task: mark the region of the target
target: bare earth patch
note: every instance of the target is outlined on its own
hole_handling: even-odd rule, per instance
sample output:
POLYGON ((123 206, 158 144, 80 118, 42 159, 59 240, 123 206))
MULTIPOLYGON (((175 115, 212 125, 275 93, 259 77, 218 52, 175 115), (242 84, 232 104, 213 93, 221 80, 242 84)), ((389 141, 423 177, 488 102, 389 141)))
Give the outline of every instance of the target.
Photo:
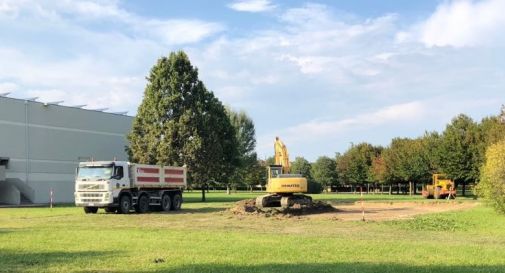
POLYGON ((256 208, 254 199, 246 199, 238 202, 231 208, 228 211, 236 215, 255 215, 283 217, 299 216, 314 219, 323 219, 347 221, 361 221, 363 218, 362 208, 364 208, 366 221, 379 221, 412 218, 417 215, 467 209, 475 207, 478 203, 476 202, 463 202, 455 200, 446 201, 418 202, 362 202, 356 202, 352 204, 330 204, 320 201, 315 201, 312 206, 297 207, 288 209, 274 208, 256 208))
MULTIPOLYGON (((460 202, 450 200, 452 201, 414 202, 389 202, 385 203, 371 202, 364 202, 363 205, 365 213, 365 220, 370 221, 379 221, 401 219, 407 219, 412 218, 417 215, 467 209, 475 207, 478 203, 476 202, 460 202)), ((315 217, 321 219, 328 218, 346 221, 357 221, 362 220, 362 206, 360 202, 349 205, 333 205, 337 210, 337 212, 317 215, 308 215, 308 217, 315 217)))

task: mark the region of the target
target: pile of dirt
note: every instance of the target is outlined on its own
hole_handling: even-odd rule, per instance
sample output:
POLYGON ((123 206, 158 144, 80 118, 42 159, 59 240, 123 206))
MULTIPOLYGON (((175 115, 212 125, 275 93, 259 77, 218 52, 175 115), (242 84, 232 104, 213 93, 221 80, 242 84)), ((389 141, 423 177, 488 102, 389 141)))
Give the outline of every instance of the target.
POLYGON ((333 212, 338 211, 333 206, 325 202, 319 201, 313 201, 311 205, 296 205, 292 207, 286 208, 277 207, 273 208, 260 208, 256 206, 256 199, 247 199, 235 203, 233 207, 228 210, 232 213, 239 215, 251 215, 278 216, 292 216, 316 214, 329 212, 333 212))

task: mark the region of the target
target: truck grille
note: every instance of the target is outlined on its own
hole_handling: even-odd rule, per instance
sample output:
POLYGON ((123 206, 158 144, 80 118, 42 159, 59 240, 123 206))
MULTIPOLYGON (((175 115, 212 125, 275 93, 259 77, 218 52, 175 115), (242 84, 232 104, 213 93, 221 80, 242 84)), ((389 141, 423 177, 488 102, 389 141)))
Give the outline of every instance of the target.
POLYGON ((103 201, 104 193, 80 193, 79 196, 81 198, 79 198, 81 202, 90 203, 98 203, 103 201))
POLYGON ((101 193, 83 193, 82 192, 81 197, 85 198, 88 197, 100 197, 100 198, 104 195, 101 193))
POLYGON ((79 187, 80 190, 103 190, 105 189, 105 185, 101 184, 80 184, 79 187))

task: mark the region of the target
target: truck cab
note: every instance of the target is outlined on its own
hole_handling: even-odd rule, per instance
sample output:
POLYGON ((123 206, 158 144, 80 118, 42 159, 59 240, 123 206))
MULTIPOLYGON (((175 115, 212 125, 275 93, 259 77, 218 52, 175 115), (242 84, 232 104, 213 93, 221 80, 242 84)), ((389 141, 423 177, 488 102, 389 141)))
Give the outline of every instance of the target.
POLYGON ((122 188, 131 188, 130 181, 128 163, 121 161, 98 161, 96 162, 82 162, 77 169, 75 188, 75 202, 77 206, 90 207, 108 207, 115 203, 114 200, 118 198, 122 188))

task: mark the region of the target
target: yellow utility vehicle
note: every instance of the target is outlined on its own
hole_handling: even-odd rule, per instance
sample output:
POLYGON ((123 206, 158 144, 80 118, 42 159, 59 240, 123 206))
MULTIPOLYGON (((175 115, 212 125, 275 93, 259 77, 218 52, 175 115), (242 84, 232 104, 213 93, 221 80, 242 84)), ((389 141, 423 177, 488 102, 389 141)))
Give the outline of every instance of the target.
POLYGON ((274 155, 275 164, 268 167, 268 180, 266 192, 270 194, 256 197, 256 207, 281 207, 285 208, 300 205, 310 205, 313 199, 309 196, 296 193, 303 193, 307 192, 307 179, 298 174, 290 174, 290 163, 287 149, 283 142, 277 137, 274 144, 275 156, 274 155))
POLYGON ((456 189, 454 181, 450 179, 444 174, 433 174, 432 180, 433 184, 424 186, 422 192, 422 196, 425 198, 433 198, 437 199, 448 198, 456 198, 456 189))

